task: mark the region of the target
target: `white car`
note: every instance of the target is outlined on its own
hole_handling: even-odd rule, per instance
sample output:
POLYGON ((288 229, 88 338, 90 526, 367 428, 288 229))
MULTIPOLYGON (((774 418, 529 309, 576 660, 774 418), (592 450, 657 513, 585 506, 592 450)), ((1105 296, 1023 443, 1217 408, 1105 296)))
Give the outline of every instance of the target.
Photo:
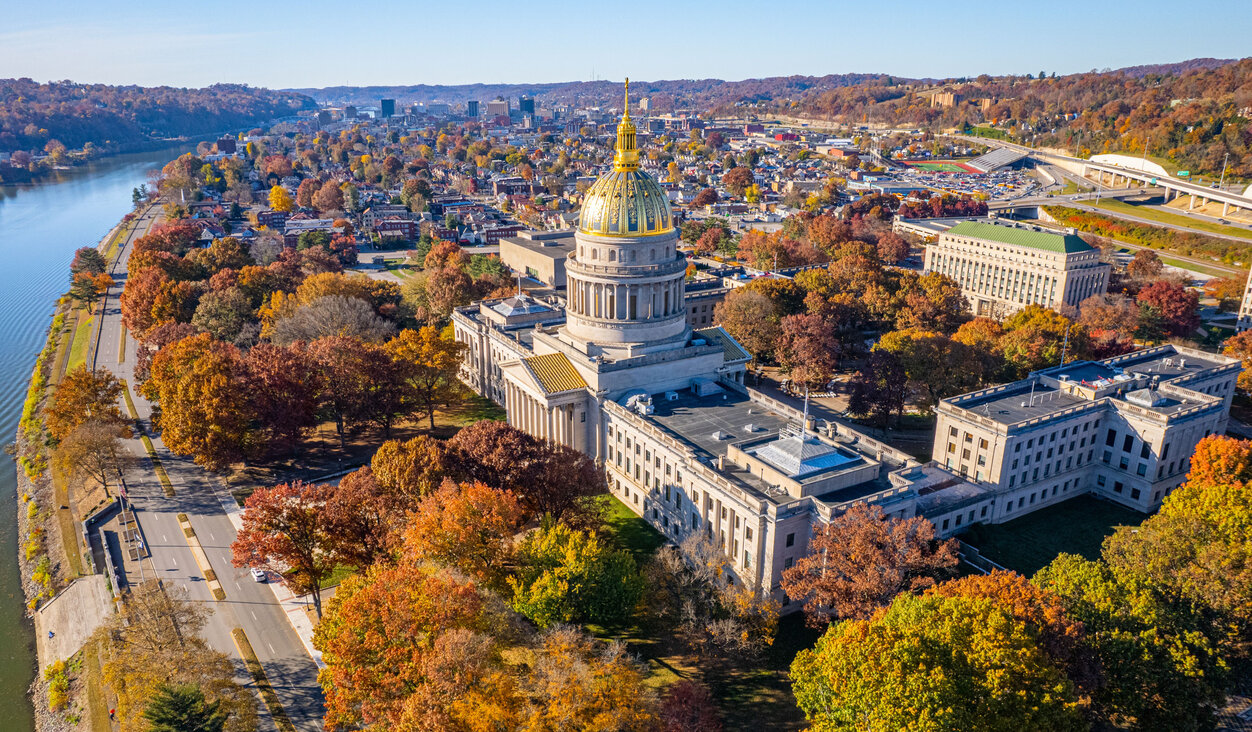
POLYGON ((251 568, 250 573, 253 580, 258 583, 263 583, 267 581, 267 574, 264 569, 256 568, 251 568))

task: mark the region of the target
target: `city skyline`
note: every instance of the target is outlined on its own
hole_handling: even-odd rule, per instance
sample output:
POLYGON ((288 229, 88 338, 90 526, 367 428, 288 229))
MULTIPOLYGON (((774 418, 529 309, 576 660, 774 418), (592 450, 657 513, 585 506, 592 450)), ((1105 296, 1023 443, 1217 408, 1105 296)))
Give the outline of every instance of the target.
POLYGON ((386 7, 346 25, 332 20, 342 7, 321 0, 298 7, 285 4, 258 6, 227 0, 207 16, 148 2, 94 4, 76 1, 57 3, 59 13, 28 5, 9 10, 7 29, 0 33, 0 66, 6 76, 113 84, 201 86, 224 81, 274 88, 424 84, 541 83, 632 77, 642 80, 717 78, 727 80, 797 75, 880 73, 912 78, 1038 73, 1064 74, 1207 57, 1244 57, 1252 21, 1236 2, 1200 1, 1183 13, 1159 0, 1134 5, 1058 2, 1045 8, 976 2, 955 11, 913 1, 836 10, 808 0, 788 8, 788 14, 769 18, 778 28, 747 36, 761 10, 747 3, 667 5, 651 0, 629 5, 628 12, 642 18, 662 18, 643 32, 621 33, 621 6, 569 8, 550 3, 531 6, 524 15, 496 1, 485 3, 468 19, 457 6, 386 7), (1011 36, 1028 26, 1032 38, 1055 38, 1055 43, 1017 43, 1011 36), (309 46, 342 50, 337 55, 307 54, 309 46))

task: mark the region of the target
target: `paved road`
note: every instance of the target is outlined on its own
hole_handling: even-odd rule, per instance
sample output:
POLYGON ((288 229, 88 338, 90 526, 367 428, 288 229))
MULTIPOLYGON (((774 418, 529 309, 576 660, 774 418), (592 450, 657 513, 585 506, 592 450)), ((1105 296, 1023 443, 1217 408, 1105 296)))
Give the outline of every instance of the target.
MULTIPOLYGON (((138 467, 127 472, 128 491, 151 552, 151 562, 143 571, 154 571, 167 584, 186 589, 189 599, 212 610, 203 634, 209 645, 235 660, 239 682, 251 688, 252 684, 229 632, 236 627, 243 627, 289 717, 298 730, 310 732, 322 729, 323 697, 316 680, 317 670, 268 586, 253 582, 247 570, 235 570, 230 563, 230 545, 237 533, 222 507, 222 499, 230 500, 219 481, 188 460, 170 454, 157 435, 153 437, 154 446, 176 490, 175 498, 166 497, 157 477, 149 468, 144 447, 137 438, 126 441, 138 467), (176 519, 179 512, 186 513, 225 592, 226 601, 214 601, 176 519)), ((124 350, 119 349, 123 327, 117 298, 126 279, 126 263, 134 240, 145 233, 155 221, 157 209, 153 209, 127 239, 114 270, 116 285, 108 292, 96 355, 96 366, 107 368, 131 382, 137 342, 127 334, 124 350)), ((134 396, 136 410, 150 435, 152 405, 139 394, 134 396)), ((260 701, 258 706, 264 729, 276 729, 260 701)))

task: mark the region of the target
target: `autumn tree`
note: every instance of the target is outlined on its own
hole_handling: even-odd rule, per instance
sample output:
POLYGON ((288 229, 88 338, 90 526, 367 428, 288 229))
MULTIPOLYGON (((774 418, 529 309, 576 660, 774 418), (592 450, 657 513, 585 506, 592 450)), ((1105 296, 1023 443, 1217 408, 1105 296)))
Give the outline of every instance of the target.
POLYGON ((721 326, 738 342, 742 345, 758 360, 771 360, 773 356, 781 317, 776 306, 765 295, 741 288, 730 291, 722 302, 717 304, 714 311, 714 320, 721 326))
POLYGON ((517 499, 511 492, 489 487, 478 481, 458 484, 448 480, 438 490, 422 499, 410 515, 405 535, 405 554, 415 561, 428 561, 459 570, 475 580, 499 591, 507 587, 505 580, 506 568, 513 556, 513 538, 523 523, 524 513, 517 499))
POLYGON ((328 295, 296 307, 290 314, 275 321, 269 334, 274 343, 283 346, 289 345, 297 341, 313 341, 326 337, 350 337, 364 341, 381 342, 395 333, 396 329, 394 324, 380 317, 369 303, 358 298, 335 295, 328 295))
POLYGON ((63 438, 53 452, 52 461, 58 472, 74 484, 81 485, 88 479, 96 481, 106 490, 113 479, 121 476, 126 464, 127 451, 123 448, 120 437, 129 435, 129 429, 115 423, 90 420, 78 425, 63 438))
POLYGON ((774 642, 780 608, 778 602, 751 586, 728 584, 732 561, 710 538, 702 534, 691 534, 679 547, 665 546, 643 567, 645 616, 650 624, 681 643, 683 651, 692 652, 706 659, 758 660, 774 642))
POLYGON ((374 477, 383 489, 401 497, 406 505, 415 505, 423 498, 439 488, 448 470, 447 447, 445 442, 426 435, 420 435, 406 441, 388 440, 382 444, 371 459, 371 466, 374 477))
POLYGON ((781 319, 777 347, 777 356, 780 366, 794 383, 815 389, 823 387, 832 377, 838 365, 843 346, 834 327, 820 314, 798 314, 787 316, 781 319))
POLYGON ((783 588, 789 597, 804 602, 807 622, 814 627, 821 627, 833 619, 867 618, 901 592, 915 592, 929 587, 955 569, 957 562, 955 541, 936 541, 934 525, 922 515, 903 520, 886 516, 880 508, 857 505, 815 531, 807 553, 783 574, 783 588))
POLYGON ((517 549, 518 571, 507 579, 512 591, 512 607, 545 629, 557 623, 588 622, 604 625, 616 625, 630 619, 643 594, 643 583, 633 559, 628 552, 613 550, 597 536, 557 523, 530 533, 517 549))
POLYGON ((1164 270, 1164 264, 1157 253, 1149 249, 1138 249, 1126 267, 1127 274, 1138 279, 1149 280, 1160 276, 1164 270))
POLYGON ((873 348, 894 354, 910 382, 923 389, 924 397, 919 401, 924 408, 933 409, 941 399, 971 390, 979 384, 981 377, 981 362, 967 346, 936 332, 918 329, 907 329, 885 334, 873 348))
POLYGON ((709 187, 705 187, 699 191, 693 199, 691 205, 695 209, 713 204, 718 201, 718 196, 715 189, 709 187))
POLYGON ((269 196, 269 207, 277 211, 290 212, 295 211, 296 202, 286 190, 281 185, 275 185, 270 189, 269 196))
POLYGON ((121 383, 114 375, 104 368, 91 370, 81 364, 63 376, 54 393, 51 403, 45 411, 45 425, 54 440, 61 440, 80 425, 90 421, 113 426, 115 432, 126 421, 121 414, 119 402, 123 387, 121 383))
POLYGON ((153 359, 150 378, 144 385, 144 392, 151 399, 159 401, 161 406, 160 424, 163 442, 173 453, 192 456, 196 463, 212 470, 221 470, 230 463, 245 456, 252 442, 254 414, 249 396, 239 387, 245 377, 244 360, 235 347, 212 339, 207 333, 177 341, 159 351, 153 359))
POLYGON ((1174 282, 1158 280, 1140 290, 1137 297, 1139 304, 1161 319, 1163 327, 1168 334, 1180 337, 1189 337, 1198 326, 1200 322, 1198 314, 1199 300, 1197 295, 1174 282))
POLYGON ((743 197, 746 188, 754 182, 754 177, 750 168, 744 167, 736 167, 725 173, 721 179, 721 184, 736 197, 743 197))
POLYGON ((319 675, 325 695, 327 729, 360 729, 375 732, 397 729, 467 729, 470 721, 493 717, 493 708, 513 718, 510 680, 498 669, 497 642, 484 633, 490 628, 507 629, 507 621, 498 625, 491 622, 492 613, 472 583, 431 567, 375 565, 366 573, 350 576, 338 587, 321 622, 315 627, 313 644, 322 654, 326 667, 319 675))
POLYGON ((307 178, 301 181, 297 189, 295 200, 297 205, 303 208, 313 208, 313 196, 321 187, 321 181, 316 178, 307 178))
POLYGON ((1237 379, 1237 387, 1245 393, 1252 393, 1252 331, 1242 331, 1232 336, 1226 340, 1223 349, 1225 355, 1239 358, 1242 362, 1243 368, 1237 379))
POLYGON ((321 388, 318 369, 300 351, 282 348, 262 341, 249 349, 244 362, 244 380, 242 385, 250 399, 252 410, 258 422, 267 432, 265 443, 269 448, 295 450, 309 429, 317 425, 318 398, 321 388))
POLYGON ((986 598, 918 596, 907 593, 899 595, 885 612, 870 619, 848 619, 831 626, 813 648, 799 652, 790 669, 796 700, 814 729, 913 729, 924 719, 929 728, 1015 732, 1023 729, 1065 731, 1084 729, 1085 724, 1071 682, 1039 646, 1032 626, 986 598))
POLYGON ((320 212, 324 214, 344 210, 344 204, 343 191, 333 182, 329 182, 320 187, 312 196, 311 201, 313 205, 320 212))
POLYGON ((1085 328, 1073 326, 1072 321, 1059 313, 1036 305, 1029 305, 1005 320, 1003 324, 1005 332, 999 343, 1003 356, 1018 378, 1033 370, 1059 365, 1063 355, 1067 361, 1081 358, 1087 349, 1085 328))
POLYGON ((852 379, 849 409, 854 412, 871 416, 881 427, 885 428, 891 416, 902 414, 906 397, 907 375, 897 356, 885 350, 874 350, 852 379))
POLYGON ((401 377, 407 385, 420 409, 427 414, 429 428, 433 430, 435 426, 434 418, 436 410, 448 408, 464 397, 464 389, 456 377, 467 345, 451 338, 449 333, 442 334, 432 326, 425 326, 418 330, 405 330, 386 344, 387 352, 398 366, 401 377))
POLYGON ((341 446, 346 445, 347 433, 365 421, 362 406, 370 388, 367 382, 367 345, 356 339, 345 336, 328 336, 308 344, 307 352, 316 369, 317 379, 320 386, 319 401, 321 411, 335 423, 341 446))
POLYGON ((107 263, 104 257, 96 247, 86 246, 76 250, 70 266, 71 277, 81 274, 97 275, 105 273, 107 269, 107 263))
POLYGON ((391 557, 399 546, 401 530, 404 524, 404 512, 407 507, 402 497, 383 488, 375 478, 369 466, 365 466, 345 476, 335 485, 324 505, 328 527, 325 532, 334 539, 330 550, 336 562, 363 570, 377 562, 391 557))
POLYGON ((533 437, 503 422, 483 420, 460 430, 448 443, 450 469, 462 480, 477 480, 491 486, 511 491, 516 495, 529 517, 547 516, 573 524, 585 523, 596 510, 587 499, 607 491, 603 472, 586 453, 533 437))
POLYGON ((84 272, 74 275, 69 293, 71 298, 89 309, 94 305, 113 283, 113 279, 110 275, 102 273, 93 275, 84 272))
POLYGON ((232 562, 235 567, 267 568, 279 574, 300 594, 311 594, 318 618, 322 616, 321 584, 336 568, 335 546, 337 538, 331 534, 333 525, 327 507, 333 496, 332 486, 295 481, 268 488, 258 488, 246 499, 242 519, 243 525, 232 544, 232 562))

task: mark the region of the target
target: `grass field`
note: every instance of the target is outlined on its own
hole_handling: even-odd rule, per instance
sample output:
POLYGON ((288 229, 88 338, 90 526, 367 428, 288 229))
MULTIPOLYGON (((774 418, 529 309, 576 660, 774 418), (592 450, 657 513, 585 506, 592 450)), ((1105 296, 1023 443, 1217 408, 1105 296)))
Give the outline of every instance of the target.
POLYGON ((66 367, 67 372, 85 363, 91 334, 91 327, 95 318, 82 314, 75 329, 66 367))
POLYGON ((1099 208, 1111 211, 1139 217, 1144 219, 1172 225, 1184 226, 1198 231, 1233 236, 1245 239, 1252 240, 1252 231, 1235 227, 1222 225, 1185 215, 1168 213, 1157 209, 1129 204, 1121 201, 1107 200, 1101 200, 1098 204, 1099 208))
POLYGON ((932 172, 957 173, 967 173, 972 172, 958 163, 946 162, 911 162, 906 164, 910 167, 913 167, 932 172))
POLYGON ((1061 553, 1075 553, 1091 559, 1098 558, 1103 540, 1119 525, 1139 525, 1147 516, 1086 494, 1053 506, 1041 509, 1016 520, 996 525, 976 525, 961 537, 963 541, 979 549, 984 557, 1029 577, 1061 553))

